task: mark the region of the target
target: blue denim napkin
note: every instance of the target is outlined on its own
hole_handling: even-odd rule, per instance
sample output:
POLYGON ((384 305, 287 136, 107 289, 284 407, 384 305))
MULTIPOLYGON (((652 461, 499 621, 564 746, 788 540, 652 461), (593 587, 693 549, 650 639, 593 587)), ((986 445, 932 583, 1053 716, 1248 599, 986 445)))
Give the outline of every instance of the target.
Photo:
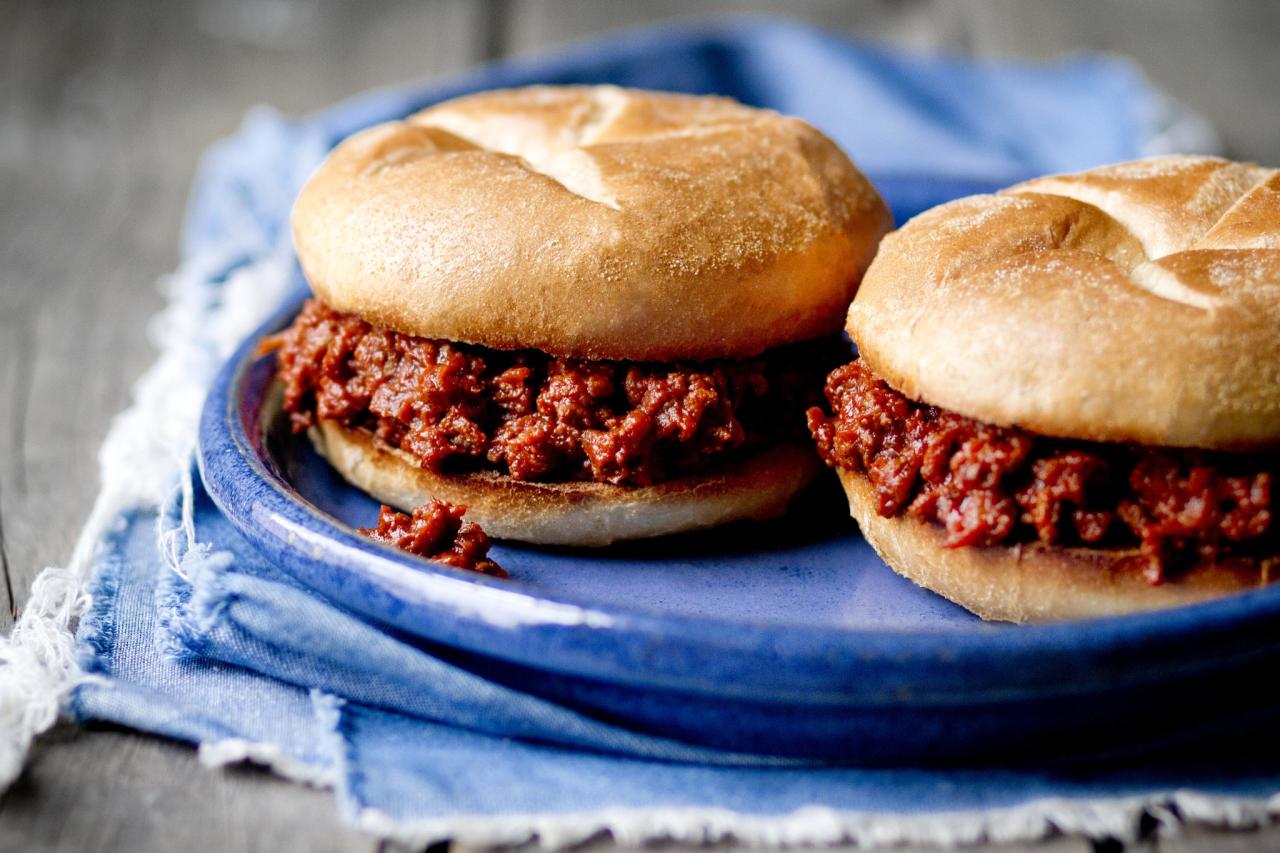
POLYGON ((1241 823, 1264 819, 1280 778, 1268 756, 1120 770, 875 770, 823 767, 707 750, 637 733, 488 681, 433 650, 370 625, 301 587, 254 552, 216 511, 190 468, 191 405, 238 337, 275 309, 297 279, 285 225, 289 206, 303 179, 337 140, 359 128, 471 90, 536 82, 601 82, 689 91, 715 91, 805 117, 834 136, 883 190, 900 219, 947 198, 1050 172, 1167 151, 1213 149, 1213 133, 1150 87, 1135 68, 1122 60, 1084 56, 1044 65, 902 55, 779 20, 644 30, 566 50, 553 57, 487 67, 451 82, 374 92, 300 121, 256 110, 236 135, 209 150, 193 192, 184 240, 184 264, 171 286, 172 305, 160 322, 163 358, 143 382, 126 453, 113 437, 103 455, 108 493, 128 493, 120 482, 156 466, 173 485, 168 500, 126 499, 98 542, 90 585, 93 603, 78 628, 79 661, 86 678, 70 697, 69 711, 82 720, 106 720, 196 743, 207 762, 258 761, 291 778, 334 787, 344 818, 356 827, 418 843, 450 837, 474 844, 521 842, 572 843, 607 829, 624 840, 740 838, 752 841, 892 843, 1038 837, 1054 830, 1130 838, 1148 820, 1202 819, 1241 823))

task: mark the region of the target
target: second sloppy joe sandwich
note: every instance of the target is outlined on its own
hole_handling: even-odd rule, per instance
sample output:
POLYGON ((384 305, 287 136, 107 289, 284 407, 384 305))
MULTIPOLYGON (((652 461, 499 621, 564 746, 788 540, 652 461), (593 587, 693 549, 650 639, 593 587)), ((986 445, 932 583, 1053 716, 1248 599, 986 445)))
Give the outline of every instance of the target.
POLYGON ((470 517, 495 536, 544 543, 594 545, 779 514, 821 467, 804 435, 804 411, 831 362, 820 363, 821 341, 838 334, 846 307, 891 220, 879 195, 834 143, 804 122, 722 99, 593 87, 540 87, 472 95, 360 133, 340 144, 304 187, 294 209, 293 232, 301 266, 316 296, 275 340, 286 411, 342 476, 387 503, 406 509, 433 498, 466 505, 470 517))
POLYGON ((1280 571, 1280 523, 1276 518, 1280 449, 1280 171, 1205 157, 1165 157, 1032 181, 1002 192, 954 201, 916 218, 885 240, 849 312, 848 327, 860 357, 829 375, 826 390, 829 408, 809 411, 810 426, 823 457, 837 468, 862 531, 894 570, 988 618, 1022 621, 1118 613, 1182 603, 1266 584, 1280 571))

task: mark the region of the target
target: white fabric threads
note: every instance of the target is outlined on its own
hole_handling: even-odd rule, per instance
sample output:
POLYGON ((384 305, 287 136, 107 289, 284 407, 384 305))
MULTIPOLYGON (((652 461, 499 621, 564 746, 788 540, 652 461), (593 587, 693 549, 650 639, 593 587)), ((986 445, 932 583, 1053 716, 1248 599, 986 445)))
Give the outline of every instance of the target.
POLYGON ((574 847, 606 833, 625 847, 664 841, 700 845, 734 841, 747 845, 795 847, 850 845, 862 849, 882 849, 913 845, 954 846, 1035 841, 1058 835, 1137 841, 1143 832, 1144 816, 1155 817, 1157 835, 1176 835, 1187 822, 1230 829, 1255 828, 1280 815, 1280 796, 1265 800, 1208 795, 1189 791, 1171 791, 1136 797, 1100 799, 1044 799, 1005 809, 912 815, 841 811, 813 806, 776 816, 744 815, 724 809, 613 809, 596 812, 552 815, 466 815, 422 821, 400 821, 376 809, 364 809, 354 817, 357 829, 416 848, 446 840, 476 848, 534 845, 546 851, 574 847))
POLYGON ((0 637, 0 792, 6 789, 20 773, 33 738, 53 725, 66 694, 84 677, 75 666, 74 625, 91 603, 85 587, 98 543, 125 510, 159 506, 178 474, 188 469, 205 392, 219 364, 287 296, 293 257, 286 247, 235 272, 219 285, 210 285, 211 274, 226 261, 213 251, 190 259, 176 274, 160 283, 168 297, 168 306, 154 319, 149 330, 161 354, 134 387, 134 403, 114 420, 99 455, 101 490, 67 566, 44 569, 32 584, 30 595, 9 637, 0 637))
POLYGON ((17 777, 34 734, 46 730, 55 722, 74 653, 74 638, 66 626, 88 605, 81 579, 70 569, 49 568, 42 572, 33 583, 29 601, 8 638, 0 638, 0 791, 17 777))
POLYGON ((267 768, 283 778, 313 787, 331 790, 338 782, 337 773, 331 769, 318 768, 290 756, 276 744, 256 742, 239 738, 230 738, 224 740, 199 744, 198 759, 203 766, 214 768, 247 763, 267 768))

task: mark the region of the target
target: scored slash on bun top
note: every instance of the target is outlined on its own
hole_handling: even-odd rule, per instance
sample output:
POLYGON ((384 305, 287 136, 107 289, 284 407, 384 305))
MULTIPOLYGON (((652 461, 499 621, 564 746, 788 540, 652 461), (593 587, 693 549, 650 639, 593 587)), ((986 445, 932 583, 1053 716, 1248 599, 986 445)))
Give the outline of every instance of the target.
POLYGON ((1058 437, 1212 449, 1240 449, 1280 444, 1280 171, 1208 157, 1168 156, 1031 181, 993 195, 966 198, 932 209, 885 239, 849 311, 848 329, 869 367, 910 397, 974 418, 1058 437))
POLYGON ((359 133, 340 144, 304 187, 293 212, 294 239, 303 269, 317 296, 336 309, 411 335, 469 342, 495 348, 535 348, 557 355, 598 359, 665 360, 752 356, 773 346, 838 332, 845 309, 892 218, 876 190, 828 138, 798 119, 744 106, 731 100, 600 87, 536 87, 471 95, 359 133))

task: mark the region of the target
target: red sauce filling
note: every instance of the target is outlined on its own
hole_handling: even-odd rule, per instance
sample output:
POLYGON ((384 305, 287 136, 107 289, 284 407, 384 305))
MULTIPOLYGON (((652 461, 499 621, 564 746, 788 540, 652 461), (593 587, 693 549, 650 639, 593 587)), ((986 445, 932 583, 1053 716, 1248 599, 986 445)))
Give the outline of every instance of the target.
POLYGON ((376 527, 359 529, 360 533, 372 539, 440 563, 505 579, 508 573, 487 557, 491 542, 479 525, 464 519, 465 508, 436 500, 415 509, 411 515, 398 512, 387 506, 382 505, 376 527))
POLYGON ((640 486, 703 470, 765 444, 803 435, 802 410, 821 396, 813 377, 833 361, 815 366, 816 345, 793 346, 754 359, 684 364, 596 361, 556 358, 531 350, 508 352, 411 336, 373 327, 355 316, 335 311, 310 299, 290 327, 266 343, 266 349, 278 351, 278 375, 284 386, 284 406, 298 432, 321 418, 372 431, 385 443, 402 449, 433 470, 495 469, 519 480, 586 480, 640 486))
POLYGON ((1280 463, 1276 453, 1232 453, 1066 441, 988 424, 910 400, 854 360, 828 375, 825 391, 832 415, 817 406, 807 411, 808 425, 827 465, 864 472, 877 493, 879 513, 886 518, 904 513, 943 526, 948 547, 1039 541, 1054 545, 1140 549, 1145 575, 1154 585, 1172 572, 1201 561, 1240 557, 1260 562, 1280 555, 1280 538, 1272 521, 1276 508, 1272 490, 1280 463))

